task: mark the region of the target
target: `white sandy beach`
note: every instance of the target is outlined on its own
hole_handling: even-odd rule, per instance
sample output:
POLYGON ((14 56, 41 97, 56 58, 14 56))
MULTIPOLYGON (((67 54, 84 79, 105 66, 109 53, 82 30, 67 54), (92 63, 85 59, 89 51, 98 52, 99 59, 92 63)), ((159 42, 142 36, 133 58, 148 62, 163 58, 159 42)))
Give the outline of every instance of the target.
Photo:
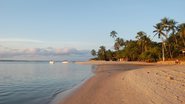
POLYGON ((88 80, 79 88, 71 95, 61 102, 59 103, 62 104, 185 104, 185 65, 172 65, 150 64, 120 64, 110 63, 108 64, 103 64, 97 65, 96 71, 96 75, 91 78, 88 80))

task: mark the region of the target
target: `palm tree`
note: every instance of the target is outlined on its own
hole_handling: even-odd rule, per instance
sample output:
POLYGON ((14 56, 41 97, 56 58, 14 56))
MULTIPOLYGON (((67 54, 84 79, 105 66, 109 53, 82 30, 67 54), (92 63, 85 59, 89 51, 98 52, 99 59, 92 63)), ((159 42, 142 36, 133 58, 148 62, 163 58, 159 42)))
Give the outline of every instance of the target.
POLYGON ((178 33, 180 36, 183 42, 184 48, 185 46, 185 39, 184 41, 185 33, 185 23, 181 23, 183 24, 178 25, 178 33))
POLYGON ((120 46, 118 42, 115 42, 114 47, 114 49, 118 51, 120 48, 120 46))
POLYGON ((98 55, 99 59, 104 60, 106 59, 106 50, 105 46, 100 46, 99 50, 98 51, 98 55))
POLYGON ((141 31, 137 33, 136 38, 138 39, 137 42, 140 47, 141 45, 141 53, 142 53, 148 49, 148 47, 147 47, 150 43, 151 41, 149 37, 147 37, 147 34, 145 32, 141 31))
POLYGON ((143 48, 144 45, 144 42, 143 37, 144 37, 146 33, 142 32, 144 31, 139 31, 141 32, 138 32, 135 38, 138 39, 137 43, 140 47, 141 45, 141 54, 143 51, 144 46, 143 48))
POLYGON ((164 33, 163 32, 163 28, 162 23, 158 23, 154 26, 152 26, 156 29, 153 31, 155 34, 154 36, 156 36, 157 34, 158 38, 162 38, 162 36, 165 36, 166 37, 164 33))
MULTIPOLYGON (((162 30, 168 32, 169 30, 169 26, 168 28, 169 23, 169 19, 165 17, 163 19, 162 18, 160 23, 162 24, 162 30)), ((167 34, 167 33, 166 32, 166 34, 167 34)))
POLYGON ((171 19, 170 19, 168 24, 169 26, 168 25, 170 31, 171 29, 172 33, 172 34, 176 34, 175 33, 177 29, 177 25, 176 27, 177 22, 175 20, 171 19))
MULTIPOLYGON (((165 43, 166 45, 165 41, 169 40, 168 39, 169 34, 174 34, 176 29, 176 25, 177 21, 176 23, 173 19, 169 19, 165 17, 162 19, 161 18, 161 22, 157 24, 155 24, 157 25, 153 27, 157 30, 154 31, 156 34, 153 36, 158 35, 159 39, 161 36, 161 38, 163 42, 161 43, 163 43, 163 47, 164 47, 162 51, 164 51, 165 46, 166 48, 165 43), (165 38, 166 39, 163 38, 164 36, 165 38)), ((171 44, 172 43, 168 42, 168 50, 171 58, 173 58, 171 50, 171 44)), ((164 53, 163 55, 163 62, 164 60, 164 53)))
POLYGON ((119 37, 115 40, 120 44, 118 45, 123 46, 124 45, 124 41, 123 38, 119 38, 119 37))
POLYGON ((112 60, 113 58, 113 53, 110 49, 106 51, 106 57, 108 61, 112 60))
POLYGON ((115 34, 119 34, 117 32, 113 30, 113 31, 110 32, 110 36, 114 39, 118 36, 115 34))
POLYGON ((91 54, 94 56, 96 56, 96 52, 93 48, 91 51, 91 54))
MULTIPOLYGON (((177 25, 176 27, 177 22, 175 20, 171 19, 168 21, 168 32, 166 32, 170 34, 166 34, 166 35, 175 34, 175 33, 177 29, 177 25), (169 33, 170 32, 171 30, 171 33, 169 33)), ((173 58, 172 51, 171 52, 171 47, 173 43, 168 42, 169 46, 168 45, 170 57, 173 58)), ((177 45, 177 40, 175 35, 174 36, 175 42, 177 45)))
POLYGON ((162 58, 164 62, 165 60, 165 53, 164 52, 165 42, 163 37, 167 37, 166 36, 163 32, 163 28, 162 23, 158 23, 154 26, 155 30, 153 32, 155 33, 154 37, 155 36, 157 35, 159 39, 160 37, 162 41, 162 58))
POLYGON ((117 37, 115 41, 114 48, 115 50, 119 50, 123 45, 124 47, 124 40, 123 39, 118 37, 118 39, 117 37))

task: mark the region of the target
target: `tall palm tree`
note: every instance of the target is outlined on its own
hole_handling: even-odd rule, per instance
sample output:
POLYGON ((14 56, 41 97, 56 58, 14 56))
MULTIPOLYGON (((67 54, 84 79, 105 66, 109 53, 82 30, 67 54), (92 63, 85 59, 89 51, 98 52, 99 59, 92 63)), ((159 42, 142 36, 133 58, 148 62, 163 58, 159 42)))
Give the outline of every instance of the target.
POLYGON ((147 34, 145 32, 141 31, 139 32, 138 32, 135 38, 138 39, 137 42, 137 43, 141 48, 141 54, 143 52, 144 48, 144 36, 147 34))
POLYGON ((113 30, 113 31, 110 32, 110 36, 114 39, 118 36, 115 34, 119 34, 117 32, 113 30))
POLYGON ((163 37, 166 37, 164 33, 163 32, 163 27, 162 23, 158 23, 154 26, 155 30, 153 32, 155 33, 154 37, 155 36, 157 35, 159 39, 160 37, 162 41, 162 58, 164 62, 165 60, 165 53, 164 52, 165 42, 163 37))
MULTIPOLYGON (((169 34, 175 33, 176 27, 176 25, 177 21, 176 23, 173 19, 169 19, 165 17, 164 18, 160 20, 162 21, 155 26, 153 27, 157 30, 153 31, 157 33, 157 34, 154 35, 157 35, 158 33, 158 38, 159 37, 163 36, 161 39, 163 40, 163 46, 166 47, 165 44, 166 44, 165 41, 167 41, 169 34), (163 37, 164 37, 166 38, 164 39, 163 37)), ((171 44, 172 43, 168 42, 168 51, 170 55, 171 58, 173 58, 171 50, 171 44)), ((164 57, 164 53, 163 56, 164 57)), ((164 62, 164 58, 163 59, 164 62)))
POLYGON ((118 37, 118 39, 117 37, 115 41, 114 48, 115 50, 119 50, 123 45, 124 47, 124 40, 123 39, 118 37))
POLYGON ((162 23, 158 23, 154 26, 152 26, 156 29, 153 31, 155 34, 154 36, 156 36, 157 34, 158 38, 162 38, 163 36, 166 37, 164 33, 163 32, 163 28, 162 23))
MULTIPOLYGON (((169 36, 171 34, 175 34, 175 33, 177 29, 177 25, 176 27, 177 22, 175 20, 171 19, 169 20, 168 21, 167 28, 169 29, 167 30, 166 35, 169 36)), ((173 58, 171 47, 173 43, 168 42, 169 53, 171 58, 173 58)), ((176 45, 177 43, 177 41, 176 36, 174 36, 175 40, 176 45)), ((168 40, 168 39, 167 38, 167 40, 168 40)))
MULTIPOLYGON (((162 18, 160 23, 162 24, 162 30, 168 32, 169 30, 168 26, 169 24, 169 19, 165 17, 163 19, 162 18)), ((166 34, 167 34, 167 33, 166 32, 166 34)))
POLYGON ((138 39, 137 42, 138 45, 141 46, 141 53, 147 50, 149 48, 147 46, 150 44, 151 40, 150 39, 145 32, 141 31, 137 33, 136 38, 138 39))

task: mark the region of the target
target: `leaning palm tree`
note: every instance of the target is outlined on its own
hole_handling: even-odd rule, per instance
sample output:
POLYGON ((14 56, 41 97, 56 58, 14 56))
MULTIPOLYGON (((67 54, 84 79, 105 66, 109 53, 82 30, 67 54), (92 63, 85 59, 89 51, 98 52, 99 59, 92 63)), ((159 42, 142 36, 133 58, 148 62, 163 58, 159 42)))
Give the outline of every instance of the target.
POLYGON ((154 37, 155 36, 157 35, 159 39, 160 37, 162 41, 162 58, 164 62, 165 60, 165 55, 164 51, 165 45, 164 37, 166 37, 166 36, 163 32, 163 27, 162 23, 158 23, 154 26, 155 30, 153 32, 155 33, 154 37))
POLYGON ((114 39, 118 36, 115 34, 119 34, 117 32, 113 30, 113 31, 110 32, 110 36, 114 39))

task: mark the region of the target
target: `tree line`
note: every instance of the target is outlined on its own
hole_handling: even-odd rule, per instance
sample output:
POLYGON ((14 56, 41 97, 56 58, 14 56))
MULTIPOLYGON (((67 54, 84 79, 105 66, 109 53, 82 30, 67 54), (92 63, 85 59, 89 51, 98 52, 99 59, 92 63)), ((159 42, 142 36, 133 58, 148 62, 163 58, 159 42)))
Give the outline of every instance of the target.
POLYGON ((153 33, 154 33, 153 37, 157 36, 160 40, 161 38, 161 42, 156 42, 151 40, 150 36, 143 31, 138 31, 135 37, 135 40, 124 40, 123 38, 116 36, 119 34, 115 31, 111 31, 110 34, 114 41, 114 50, 108 49, 107 50, 105 46, 100 46, 98 50, 92 49, 91 54, 96 57, 91 59, 93 60, 97 60, 116 61, 120 60, 135 61, 140 61, 155 62, 161 60, 165 61, 166 60, 181 59, 185 59, 184 55, 185 53, 185 23, 182 23, 178 24, 174 19, 170 19, 165 17, 158 22, 160 23, 155 24, 153 33))

